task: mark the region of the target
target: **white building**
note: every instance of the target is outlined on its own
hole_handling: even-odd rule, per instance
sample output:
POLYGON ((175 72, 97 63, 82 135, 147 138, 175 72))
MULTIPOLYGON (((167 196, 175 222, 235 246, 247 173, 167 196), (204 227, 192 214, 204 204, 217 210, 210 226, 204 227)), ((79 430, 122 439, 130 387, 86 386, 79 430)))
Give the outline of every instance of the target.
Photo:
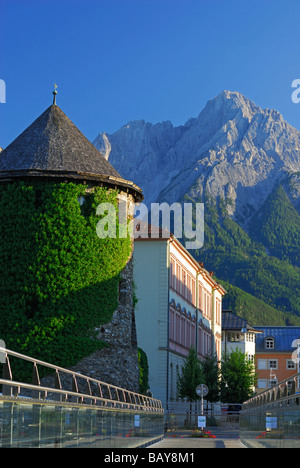
POLYGON ((150 390, 155 398, 159 399, 164 403, 175 400, 177 393, 177 374, 183 365, 191 347, 196 347, 199 359, 211 352, 217 353, 219 360, 221 356, 221 341, 222 297, 226 292, 221 285, 216 282, 208 271, 198 263, 173 235, 161 236, 156 239, 148 237, 135 239, 134 260, 134 280, 136 288, 136 295, 138 300, 135 313, 136 321, 138 344, 147 354, 149 366, 149 378, 150 390))
POLYGON ((222 353, 226 352, 230 354, 233 351, 239 350, 243 353, 254 363, 255 356, 256 352, 256 335, 260 332, 254 328, 249 325, 246 320, 240 317, 235 314, 230 310, 222 310, 222 353))

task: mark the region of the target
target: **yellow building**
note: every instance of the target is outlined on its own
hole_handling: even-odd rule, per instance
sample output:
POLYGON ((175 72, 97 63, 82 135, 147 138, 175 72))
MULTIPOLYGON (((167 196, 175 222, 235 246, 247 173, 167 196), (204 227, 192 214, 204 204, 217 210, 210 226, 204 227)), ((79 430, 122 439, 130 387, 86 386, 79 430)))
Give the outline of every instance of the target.
POLYGON ((209 353, 216 353, 219 360, 221 356, 221 341, 222 297, 226 292, 221 285, 214 280, 211 273, 201 266, 173 235, 164 235, 161 231, 159 237, 155 238, 149 236, 136 239, 134 253, 134 280, 136 288, 136 295, 138 300, 136 308, 136 321, 138 344, 147 354, 149 366, 149 378, 150 390, 155 397, 160 399, 164 403, 176 400, 177 390, 177 375, 184 363, 189 351, 192 346, 197 349, 199 360, 209 353))

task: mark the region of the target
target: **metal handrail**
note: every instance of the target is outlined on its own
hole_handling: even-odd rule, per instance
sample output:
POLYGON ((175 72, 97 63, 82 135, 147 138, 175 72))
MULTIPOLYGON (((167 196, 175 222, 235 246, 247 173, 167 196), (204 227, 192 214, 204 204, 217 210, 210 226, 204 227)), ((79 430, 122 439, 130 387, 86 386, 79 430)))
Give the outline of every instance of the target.
POLYGON ((300 372, 291 377, 284 380, 279 383, 271 388, 264 391, 258 394, 246 401, 243 405, 243 411, 252 409, 257 407, 264 406, 271 404, 275 404, 281 402, 285 400, 289 400, 294 397, 295 398, 300 397, 300 393, 296 392, 297 386, 297 382, 300 378, 300 372), (292 380, 293 382, 292 390, 289 385, 292 380))
POLYGON ((63 402, 68 403, 67 399, 72 398, 77 404, 84 404, 89 401, 89 404, 98 405, 113 408, 129 409, 133 410, 163 413, 162 403, 157 399, 106 383, 74 371, 57 366, 16 352, 5 348, 0 347, 0 352, 4 358, 4 372, 3 379, 0 379, 0 385, 3 385, 3 395, 11 397, 20 397, 21 392, 21 388, 34 391, 37 397, 34 398, 44 402, 50 393, 60 397, 63 402), (14 381, 9 357, 13 357, 33 363, 33 383, 30 384, 14 381), (49 387, 41 386, 38 366, 42 366, 55 371, 55 388, 49 387), (72 390, 62 388, 61 377, 63 373, 72 376, 72 390), (83 393, 79 391, 78 384, 78 379, 85 381, 89 393, 83 393), (99 395, 93 394, 91 383, 97 388, 99 395), (110 398, 105 398, 103 391, 106 390, 110 398))

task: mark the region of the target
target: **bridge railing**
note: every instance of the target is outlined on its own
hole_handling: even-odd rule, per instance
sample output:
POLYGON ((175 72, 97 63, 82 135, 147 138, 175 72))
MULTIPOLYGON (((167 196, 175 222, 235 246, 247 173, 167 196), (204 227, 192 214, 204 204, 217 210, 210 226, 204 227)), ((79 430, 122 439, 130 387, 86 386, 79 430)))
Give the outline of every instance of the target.
POLYGON ((2 385, 2 394, 7 397, 13 397, 28 396, 30 391, 33 398, 40 400, 52 399, 56 401, 96 405, 113 408, 162 413, 164 412, 161 402, 154 398, 121 388, 61 367, 0 347, 3 365, 3 377, 0 381, 0 385, 2 385), (13 369, 11 363, 11 358, 15 358, 32 364, 32 384, 19 382, 14 380, 13 369), (41 367, 45 368, 54 375, 54 386, 50 387, 41 385, 40 370, 41 367))
POLYGON ((262 406, 268 407, 273 406, 271 407, 281 406, 284 400, 291 401, 295 396, 295 398, 300 396, 299 391, 300 373, 299 373, 275 385, 268 389, 263 392, 256 395, 252 398, 247 401, 243 404, 243 411, 250 411, 254 408, 255 409, 262 406))
POLYGON ((252 448, 300 448, 300 400, 299 385, 300 373, 279 383, 273 387, 255 396, 244 403, 240 415, 240 436, 243 442, 252 448))
POLYGON ((3 376, 0 380, 0 447, 11 448, 23 448, 39 447, 52 448, 133 448, 144 447, 162 438, 164 434, 164 411, 160 401, 149 396, 143 395, 109 384, 74 371, 62 368, 0 347, 0 361, 3 366, 3 376), (20 382, 16 376, 16 370, 19 363, 15 360, 23 361, 32 373, 31 383, 20 382), (44 369, 48 375, 41 380, 44 369))

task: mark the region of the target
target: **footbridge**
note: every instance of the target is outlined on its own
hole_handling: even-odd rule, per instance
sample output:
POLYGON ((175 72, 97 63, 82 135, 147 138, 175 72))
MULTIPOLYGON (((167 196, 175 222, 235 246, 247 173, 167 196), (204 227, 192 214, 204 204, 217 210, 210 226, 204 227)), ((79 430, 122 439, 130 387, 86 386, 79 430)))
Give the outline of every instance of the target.
POLYGON ((137 448, 144 447, 163 438, 164 432, 164 411, 159 400, 108 384, 84 375, 0 347, 0 352, 3 369, 3 377, 0 381, 0 447, 4 448, 137 448), (32 373, 32 383, 25 383, 14 379, 15 371, 21 363, 26 365, 32 373), (50 380, 54 383, 45 386, 41 385, 41 376, 46 374, 51 374, 50 380))

